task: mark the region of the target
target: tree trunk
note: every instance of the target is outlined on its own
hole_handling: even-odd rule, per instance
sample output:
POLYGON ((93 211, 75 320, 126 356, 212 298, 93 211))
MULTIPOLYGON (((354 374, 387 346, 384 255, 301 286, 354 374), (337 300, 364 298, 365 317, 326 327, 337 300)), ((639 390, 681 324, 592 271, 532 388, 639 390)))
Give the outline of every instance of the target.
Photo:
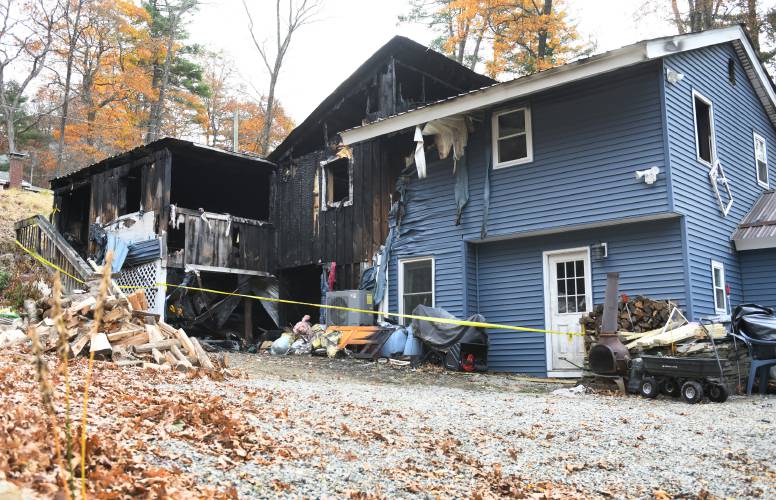
POLYGON ((7 105, 2 105, 5 109, 5 118, 7 134, 8 150, 9 153, 13 153, 16 152, 15 140, 14 117, 14 106, 5 104, 7 105))
POLYGON ((267 98, 267 102, 265 116, 265 120, 262 131, 261 140, 261 155, 266 156, 269 152, 271 129, 274 116, 274 100, 275 88, 279 74, 280 65, 276 64, 273 72, 270 78, 269 92, 267 98))
MULTIPOLYGON (((63 161, 65 142, 65 131, 68 115, 70 87, 71 83, 73 61, 76 46, 79 35, 80 18, 83 0, 77 0, 77 8, 72 33, 68 34, 70 38, 69 43, 66 67, 66 72, 65 85, 63 93, 63 99, 62 112, 59 129, 60 133, 58 143, 55 177, 59 177, 63 161)), ((65 16, 70 15, 67 11, 65 16)), ((67 8, 69 11, 69 2, 67 8)))
POLYGON ((671 0, 671 5, 673 16, 673 22, 677 30, 681 34, 686 34, 686 27, 681 15, 678 5, 678 0, 671 0))
MULTIPOLYGON (((548 30, 544 28, 539 31, 537 55, 539 61, 543 61, 547 54, 547 44, 548 30)), ((552 0, 545 0, 543 6, 542 15, 545 16, 544 23, 543 23, 546 28, 549 21, 545 18, 552 13, 552 0)))
POLYGON ((745 22, 753 47, 758 55, 760 54, 760 45, 759 38, 760 26, 758 18, 757 5, 757 0, 747 0, 747 9, 745 15, 745 22))
POLYGON ((161 122, 169 76, 173 53, 176 26, 178 18, 175 13, 170 12, 170 29, 168 35, 165 59, 161 81, 159 85, 159 92, 157 101, 152 108, 151 113, 152 113, 149 130, 147 138, 147 142, 151 142, 157 140, 160 134, 161 122))

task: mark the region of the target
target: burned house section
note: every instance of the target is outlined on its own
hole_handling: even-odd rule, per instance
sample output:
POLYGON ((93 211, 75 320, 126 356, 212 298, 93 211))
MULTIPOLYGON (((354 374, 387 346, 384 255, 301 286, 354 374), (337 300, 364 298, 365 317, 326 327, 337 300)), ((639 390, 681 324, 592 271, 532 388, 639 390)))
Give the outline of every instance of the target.
MULTIPOLYGON (((352 150, 339 147, 339 132, 372 121, 494 83, 490 78, 475 73, 440 54, 406 38, 396 36, 382 47, 326 98, 268 157, 279 166, 272 221, 279 227, 277 273, 281 280, 281 296, 292 299, 291 292, 325 300, 327 292, 359 288, 362 273, 375 265, 375 257, 388 236, 389 216, 397 180, 412 152, 411 141, 393 138, 356 145, 352 150)), ((284 324, 297 321, 300 312, 281 305, 281 318, 284 324)))
POLYGON ((256 156, 229 152, 176 139, 166 138, 121 154, 52 181, 55 197, 55 227, 79 254, 100 264, 109 250, 113 252, 113 270, 120 285, 144 288, 151 311, 195 333, 206 334, 218 331, 234 331, 249 339, 254 339, 264 330, 277 327, 277 311, 273 305, 216 295, 183 288, 159 287, 157 283, 231 291, 245 294, 278 296, 278 285, 273 275, 276 237, 270 207, 275 171, 273 164, 256 156))

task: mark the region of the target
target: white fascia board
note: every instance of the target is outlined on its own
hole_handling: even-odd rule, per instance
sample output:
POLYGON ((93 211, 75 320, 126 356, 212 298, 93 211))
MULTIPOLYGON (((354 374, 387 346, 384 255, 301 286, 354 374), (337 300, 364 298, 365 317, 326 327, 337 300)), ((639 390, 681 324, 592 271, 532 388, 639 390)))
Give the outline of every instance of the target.
POLYGON ((747 238, 734 240, 735 246, 737 251, 757 250, 764 249, 776 249, 776 237, 767 237, 765 238, 747 238))
POLYGON ((647 42, 646 52, 648 59, 653 59, 710 46, 736 41, 741 44, 763 88, 776 108, 776 94, 773 89, 770 78, 765 71, 748 38, 741 26, 737 25, 694 34, 678 35, 669 39, 663 39, 647 42))
POLYGON ((349 145, 426 123, 433 120, 471 111, 526 96, 544 90, 612 71, 647 60, 644 44, 637 44, 604 54, 590 61, 573 63, 484 89, 452 98, 450 101, 434 104, 340 133, 342 141, 345 145, 349 145))
POLYGON ((669 38, 664 38, 647 42, 646 52, 649 59, 654 59, 718 44, 729 42, 735 40, 746 40, 742 30, 739 26, 732 26, 726 28, 716 29, 704 32, 679 35, 669 38))

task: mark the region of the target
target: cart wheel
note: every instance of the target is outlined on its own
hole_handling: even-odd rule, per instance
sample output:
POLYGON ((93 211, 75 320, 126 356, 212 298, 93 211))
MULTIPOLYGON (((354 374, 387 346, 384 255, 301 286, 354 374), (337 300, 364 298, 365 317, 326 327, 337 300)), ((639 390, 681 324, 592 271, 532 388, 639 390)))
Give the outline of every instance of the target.
POLYGON ((672 379, 665 379, 660 386, 661 392, 665 395, 675 398, 680 396, 680 389, 679 385, 676 380, 672 379))
POLYGON ((681 395, 685 402, 689 404, 694 404, 700 402, 703 398, 703 387, 699 382, 695 381, 687 381, 682 385, 681 390, 681 395))
POLYGON ((659 393, 659 386, 656 379, 653 377, 647 377, 643 379, 640 390, 641 395, 647 398, 653 399, 657 397, 659 393))
POLYGON ((725 402, 729 396, 729 392, 726 386, 723 384, 714 383, 709 385, 708 390, 708 397, 712 402, 721 403, 725 402))

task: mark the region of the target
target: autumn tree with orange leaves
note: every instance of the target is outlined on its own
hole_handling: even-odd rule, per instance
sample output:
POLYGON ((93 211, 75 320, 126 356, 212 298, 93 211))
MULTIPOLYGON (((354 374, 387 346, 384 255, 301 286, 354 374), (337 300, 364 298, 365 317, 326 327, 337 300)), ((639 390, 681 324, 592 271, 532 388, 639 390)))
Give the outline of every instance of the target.
POLYGON ((586 54, 590 49, 586 44, 581 42, 575 24, 569 19, 563 0, 413 0, 411 13, 399 19, 405 22, 423 22, 438 32, 439 36, 433 43, 434 47, 471 69, 475 69, 483 62, 485 70, 490 76, 528 74, 562 64, 573 58, 586 54))

